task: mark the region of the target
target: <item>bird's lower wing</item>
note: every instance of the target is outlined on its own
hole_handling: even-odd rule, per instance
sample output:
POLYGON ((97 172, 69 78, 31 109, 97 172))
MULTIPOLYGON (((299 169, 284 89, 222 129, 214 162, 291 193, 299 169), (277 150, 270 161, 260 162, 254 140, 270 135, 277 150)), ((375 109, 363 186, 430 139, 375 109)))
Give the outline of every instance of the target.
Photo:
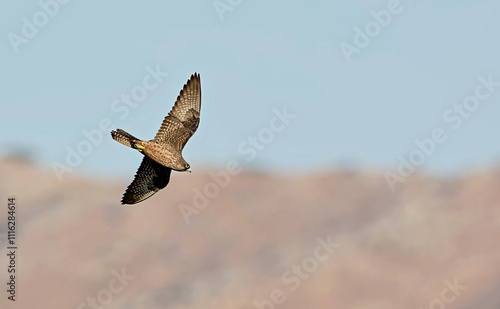
POLYGON ((145 156, 144 157, 133 181, 127 188, 122 199, 122 204, 136 204, 150 197, 160 190, 167 186, 169 182, 171 173, 171 169, 160 164, 145 156))

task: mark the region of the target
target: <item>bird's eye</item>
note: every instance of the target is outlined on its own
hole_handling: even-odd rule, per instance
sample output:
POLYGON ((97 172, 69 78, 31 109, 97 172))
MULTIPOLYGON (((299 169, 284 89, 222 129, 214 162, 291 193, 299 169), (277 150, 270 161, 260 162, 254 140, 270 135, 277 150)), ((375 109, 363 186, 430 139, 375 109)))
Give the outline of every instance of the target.
POLYGON ((189 169, 191 167, 189 166, 191 165, 187 164, 185 165, 186 169, 189 169))

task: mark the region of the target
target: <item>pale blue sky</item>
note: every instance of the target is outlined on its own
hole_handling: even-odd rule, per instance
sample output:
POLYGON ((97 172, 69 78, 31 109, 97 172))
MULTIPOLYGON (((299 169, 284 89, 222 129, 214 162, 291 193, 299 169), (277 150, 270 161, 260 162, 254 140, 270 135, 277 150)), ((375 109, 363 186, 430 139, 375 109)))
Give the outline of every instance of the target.
MULTIPOLYGON (((201 73, 203 97, 201 127, 185 148, 185 157, 193 168, 220 167, 233 158, 245 166, 284 172, 331 169, 341 166, 397 169, 399 155, 406 156, 416 148, 413 140, 427 138, 435 128, 442 128, 449 137, 425 161, 421 169, 437 173, 461 172, 499 163, 500 143, 496 137, 500 131, 500 88, 486 100, 455 130, 442 118, 445 111, 474 93, 479 84, 478 77, 493 74, 493 79, 500 81, 500 3, 496 1, 400 1, 401 13, 392 16, 389 24, 348 63, 339 46, 343 41, 354 46, 355 27, 363 28, 374 19, 370 11, 385 9, 391 1, 243 1, 220 18, 212 1, 81 1, 75 0, 60 6, 58 11, 16 54, 8 38, 10 32, 21 34, 24 16, 31 20, 41 8, 36 0, 0 4, 1 53, 0 62, 2 87, 0 145, 2 152, 10 152, 19 147, 28 147, 40 163, 48 167, 54 160, 65 164, 66 146, 74 148, 86 138, 82 132, 96 128, 104 117, 113 121, 112 128, 121 128, 141 138, 152 138, 186 80, 195 71, 201 73), (285 107, 297 117, 250 161, 238 151, 238 145, 267 126, 273 115, 273 108, 285 107), (148 66, 154 68, 158 65, 169 74, 157 88, 148 92, 147 97, 122 120, 111 108, 112 102, 142 83, 148 66)), ((74 170, 91 175, 132 175, 140 162, 140 155, 114 142, 107 131, 103 141, 74 170)))

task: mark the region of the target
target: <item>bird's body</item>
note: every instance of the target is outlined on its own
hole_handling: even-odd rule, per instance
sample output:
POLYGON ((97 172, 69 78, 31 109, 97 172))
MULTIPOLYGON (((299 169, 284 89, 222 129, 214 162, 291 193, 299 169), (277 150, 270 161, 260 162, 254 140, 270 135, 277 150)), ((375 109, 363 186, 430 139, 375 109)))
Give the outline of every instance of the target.
POLYGON ((186 165, 187 163, 182 156, 182 152, 177 149, 171 145, 159 143, 153 140, 150 141, 142 142, 141 141, 140 146, 136 145, 137 149, 143 154, 164 166, 169 167, 177 171, 182 171, 186 170, 186 165))
POLYGON ((189 171, 190 167, 182 155, 182 150, 189 139, 195 132, 199 124, 201 104, 201 83, 199 74, 194 73, 185 85, 178 96, 173 108, 165 118, 161 126, 153 140, 145 141, 137 138, 121 129, 114 130, 110 133, 115 140, 126 146, 136 149, 144 155, 143 160, 137 172, 133 182, 129 185, 122 199, 122 204, 134 204, 144 200, 166 186, 170 179, 171 170, 180 171, 189 171))

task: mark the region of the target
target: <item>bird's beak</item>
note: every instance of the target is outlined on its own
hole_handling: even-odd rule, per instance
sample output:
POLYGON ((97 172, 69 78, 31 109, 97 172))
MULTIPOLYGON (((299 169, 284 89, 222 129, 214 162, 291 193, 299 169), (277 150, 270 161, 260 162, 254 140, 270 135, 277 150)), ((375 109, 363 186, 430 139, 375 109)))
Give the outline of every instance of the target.
POLYGON ((187 172, 191 173, 191 169, 190 168, 186 170, 187 172))

